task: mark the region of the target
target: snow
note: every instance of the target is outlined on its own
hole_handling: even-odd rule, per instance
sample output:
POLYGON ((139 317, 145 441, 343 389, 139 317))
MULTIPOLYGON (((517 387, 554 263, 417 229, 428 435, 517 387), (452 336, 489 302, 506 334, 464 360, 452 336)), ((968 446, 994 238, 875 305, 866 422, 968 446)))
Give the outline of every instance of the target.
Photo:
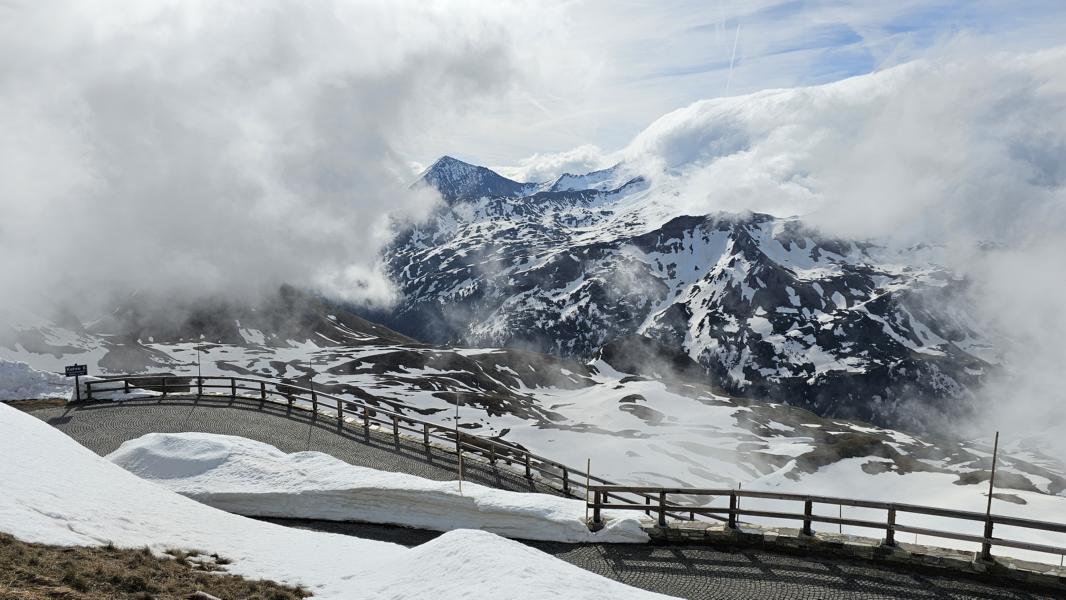
POLYGON ((69 380, 63 376, 53 373, 36 369, 24 362, 0 359, 0 401, 51 398, 67 398, 73 388, 73 379, 69 380))
POLYGON ((148 547, 158 554, 170 548, 193 549, 216 553, 233 561, 226 569, 237 575, 305 586, 318 599, 343 598, 511 598, 516 599, 571 598, 624 599, 663 598, 582 570, 519 543, 485 532, 464 530, 446 533, 432 542, 410 549, 392 544, 265 523, 212 508, 139 478, 97 455, 36 418, 0 404, 0 480, 5 484, 0 499, 0 530, 28 542, 62 545, 101 546, 110 542, 125 548, 148 547))
POLYGON ((505 491, 465 482, 460 493, 457 481, 435 481, 407 474, 381 471, 352 465, 321 452, 301 452, 287 454, 270 445, 240 437, 202 433, 151 433, 124 444, 106 458, 139 476, 155 482, 170 490, 228 512, 249 516, 297 518, 384 523, 431 530, 480 529, 511 538, 567 542, 606 542, 637 543, 649 540, 636 517, 607 515, 607 527, 593 534, 585 524, 585 502, 543 494, 505 491))

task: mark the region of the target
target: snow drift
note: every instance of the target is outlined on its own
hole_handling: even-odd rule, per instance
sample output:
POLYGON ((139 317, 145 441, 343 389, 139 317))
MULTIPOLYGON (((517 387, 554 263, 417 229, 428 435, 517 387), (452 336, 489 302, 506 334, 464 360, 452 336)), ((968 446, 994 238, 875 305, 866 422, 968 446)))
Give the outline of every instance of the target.
POLYGON ((647 542, 637 518, 608 516, 607 526, 599 532, 590 532, 584 521, 586 505, 581 501, 543 494, 503 491, 467 482, 459 490, 457 481, 435 481, 411 475, 354 466, 322 452, 301 452, 287 454, 270 445, 241 437, 203 433, 152 433, 125 443, 106 458, 134 473, 185 496, 226 511, 247 516, 297 518, 384 523, 432 530, 479 529, 512 538, 568 542, 647 542))
POLYGON ((148 547, 157 552, 173 547, 215 552, 233 561, 229 572, 251 578, 265 578, 310 589, 316 598, 550 598, 554 597, 630 599, 663 597, 629 587, 582 570, 523 545, 486 532, 464 531, 446 533, 432 542, 414 549, 346 536, 288 528, 223 512, 179 495, 136 476, 98 456, 36 418, 0 404, 0 476, 4 493, 0 495, 0 530, 28 542, 64 545, 103 545, 111 542, 120 547, 148 547))
POLYGON ((66 398, 73 388, 72 380, 68 381, 64 376, 36 369, 24 362, 0 359, 0 401, 51 398, 66 398))

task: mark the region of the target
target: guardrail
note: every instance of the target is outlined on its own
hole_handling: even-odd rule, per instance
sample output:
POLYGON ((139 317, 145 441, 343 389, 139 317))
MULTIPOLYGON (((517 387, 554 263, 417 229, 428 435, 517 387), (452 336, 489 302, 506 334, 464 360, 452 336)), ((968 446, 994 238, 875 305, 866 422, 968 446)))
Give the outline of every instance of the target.
POLYGON ((797 494, 730 489, 672 488, 645 486, 597 485, 588 487, 592 496, 587 504, 592 511, 594 524, 601 524, 601 510, 647 510, 646 506, 610 503, 609 499, 624 494, 656 497, 654 509, 658 516, 658 525, 666 527, 668 514, 685 513, 692 515, 724 515, 728 527, 736 529, 740 516, 772 518, 802 522, 801 534, 813 535, 813 523, 828 523, 881 530, 885 531, 884 546, 896 546, 896 532, 902 532, 972 542, 981 544, 981 558, 991 561, 993 545, 1058 555, 1066 555, 1066 548, 1016 540, 992 537, 995 525, 1018 527, 1056 533, 1066 533, 1066 524, 1041 521, 1000 515, 916 505, 797 494), (909 526, 896 522, 901 513, 925 515, 950 519, 983 522, 984 528, 983 535, 970 535, 951 531, 909 526), (819 515, 813 512, 816 504, 886 510, 885 521, 875 521, 819 515), (803 513, 744 509, 740 507, 739 498, 793 501, 803 503, 803 513), (669 502, 669 495, 729 497, 729 507, 715 507, 669 502))
MULTIPOLYGON (((586 491, 586 482, 610 486, 613 482, 527 451, 520 447, 489 438, 458 431, 454 426, 447 426, 369 404, 362 400, 341 397, 288 382, 261 378, 229 376, 120 375, 85 381, 85 402, 91 402, 106 394, 120 392, 126 395, 135 394, 137 390, 147 390, 161 395, 204 396, 206 391, 225 390, 223 397, 251 399, 275 403, 280 399, 291 408, 298 403, 309 404, 313 415, 328 415, 335 420, 339 429, 356 422, 368 436, 372 427, 390 429, 397 443, 402 432, 420 437, 427 450, 434 440, 454 447, 457 455, 462 452, 480 455, 494 466, 501 460, 524 471, 525 477, 532 479, 536 473, 542 483, 571 497, 579 498, 586 491)), ((607 498, 614 498, 622 504, 643 502, 642 506, 650 515, 650 506, 654 498, 638 494, 634 497, 607 493, 607 498)), ((388 404, 416 411, 415 407, 389 400, 388 404)), ((685 518, 679 514, 671 514, 672 518, 685 518)))

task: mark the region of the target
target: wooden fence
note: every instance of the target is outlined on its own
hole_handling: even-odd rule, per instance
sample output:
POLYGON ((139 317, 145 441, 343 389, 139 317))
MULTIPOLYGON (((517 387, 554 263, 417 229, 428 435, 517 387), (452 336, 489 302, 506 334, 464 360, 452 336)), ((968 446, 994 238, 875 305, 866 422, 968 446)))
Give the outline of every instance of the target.
POLYGON ((736 528, 740 517, 762 517, 798 521, 802 534, 813 535, 813 523, 824 523, 883 530, 885 534, 883 543, 888 546, 896 545, 896 532, 902 532, 979 543, 983 560, 990 560, 992 546, 1007 547, 1059 555, 1066 555, 1066 548, 1016 540, 993 537, 995 525, 1008 526, 1058 533, 1066 533, 1066 524, 1049 522, 992 514, 906 504, 798 494, 728 489, 673 488, 642 486, 596 485, 590 487, 591 497, 587 504, 593 513, 593 523, 601 523, 601 509, 651 511, 657 513, 659 526, 667 526, 667 515, 688 513, 693 520, 697 514, 724 517, 729 528, 736 528), (948 530, 916 527, 898 523, 897 519, 904 514, 917 514, 941 518, 984 523, 983 535, 971 535, 948 530), (876 521, 820 515, 814 512, 815 505, 826 505, 839 507, 855 507, 885 511, 884 521, 876 521), (741 508, 740 498, 778 500, 802 503, 802 512, 784 512, 741 508), (669 495, 683 495, 687 497, 704 497, 729 498, 728 507, 714 507, 670 501, 669 495), (609 501, 621 495, 656 499, 653 506, 634 506, 636 501, 620 504, 609 501))
MULTIPOLYGON (((157 393, 158 397, 220 395, 225 397, 258 400, 261 404, 282 402, 290 407, 307 405, 314 416, 334 420, 338 428, 361 428, 367 436, 375 425, 379 431, 391 431, 394 441, 399 442, 401 434, 421 440, 427 451, 433 442, 441 443, 459 453, 479 455, 495 466, 500 460, 531 479, 537 477, 539 482, 572 497, 583 498, 586 493, 586 483, 613 486, 613 482, 527 451, 521 447, 483 436, 457 431, 454 425, 444 425, 403 414, 402 409, 394 410, 372 405, 360 399, 344 398, 311 388, 271 379, 229 376, 124 375, 86 380, 84 402, 92 402, 110 394, 122 393, 126 399, 135 397, 144 390, 157 393)), ((653 497, 607 494, 620 504, 633 503, 649 504, 653 497)), ((415 407, 403 406, 411 411, 417 411, 415 407)), ((670 514, 675 518, 684 518, 679 514, 670 514)), ((390 400, 391 405, 401 404, 390 400)))
POLYGON ((495 466, 500 460, 570 497, 586 496, 594 525, 602 522, 602 510, 637 510, 656 515, 661 526, 667 526, 667 519, 694 520, 700 517, 721 521, 734 529, 743 516, 794 520, 800 523, 802 533, 812 535, 814 522, 883 530, 885 534, 884 545, 896 545, 896 532, 902 532, 979 543, 982 557, 990 560, 993 545, 1060 555, 1066 554, 1066 548, 994 537, 996 525, 1017 527, 1066 534, 1066 524, 1048 522, 1000 515, 905 504, 808 495, 729 489, 674 488, 620 485, 496 439, 457 431, 454 426, 443 425, 403 414, 402 409, 392 410, 372 405, 360 399, 345 398, 283 381, 251 377, 148 375, 124 375, 85 381, 85 401, 91 402, 105 394, 121 392, 127 397, 135 397, 139 389, 154 392, 162 398, 172 395, 218 395, 273 403, 282 402, 292 408, 296 405, 309 406, 315 418, 335 419, 338 428, 362 428, 367 436, 376 424, 379 431, 390 431, 398 444, 401 434, 420 439, 427 450, 435 441, 455 451, 482 456, 495 466), (896 522, 900 513, 984 523, 983 535, 964 534, 952 531, 910 526, 896 522), (883 522, 814 514, 814 505, 858 507, 886 511, 883 522), (740 508, 741 497, 799 502, 803 504, 803 512, 781 512, 740 508), (729 497, 729 507, 714 507, 670 501, 669 495, 729 497))

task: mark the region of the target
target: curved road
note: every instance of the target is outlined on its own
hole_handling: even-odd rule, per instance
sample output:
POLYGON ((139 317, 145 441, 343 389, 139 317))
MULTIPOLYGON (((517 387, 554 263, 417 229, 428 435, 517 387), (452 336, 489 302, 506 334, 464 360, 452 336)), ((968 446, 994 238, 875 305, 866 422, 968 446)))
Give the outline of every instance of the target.
MULTIPOLYGON (((743 549, 728 551, 700 546, 612 545, 529 542, 529 544, 577 566, 636 587, 685 598, 732 599, 852 599, 1031 599, 1056 597, 937 572, 921 573, 873 563, 791 555, 743 549)), ((150 432, 198 431, 243 436, 273 445, 287 452, 310 450, 323 451, 355 465, 409 473, 440 480, 455 478, 455 457, 438 448, 427 453, 420 441, 402 438, 398 445, 390 434, 373 433, 367 438, 359 427, 338 432, 335 421, 327 418, 314 421, 307 412, 269 404, 264 412, 259 402, 218 398, 171 398, 34 409, 30 412, 103 456, 124 442, 150 432)), ((324 530, 411 545, 421 543, 439 534, 397 527, 352 523, 276 520, 287 525, 324 530)), ((520 475, 472 461, 463 464, 468 480, 507 489, 530 490, 533 484, 520 475)))

